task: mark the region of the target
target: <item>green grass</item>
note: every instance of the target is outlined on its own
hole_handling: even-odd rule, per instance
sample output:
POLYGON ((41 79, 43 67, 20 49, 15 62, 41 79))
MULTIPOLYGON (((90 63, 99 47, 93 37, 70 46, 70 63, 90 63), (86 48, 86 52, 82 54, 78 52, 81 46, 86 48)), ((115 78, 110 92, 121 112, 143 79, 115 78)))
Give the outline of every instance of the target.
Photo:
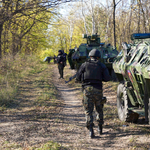
MULTIPOLYGON (((45 144, 41 144, 41 146, 38 146, 38 145, 35 147, 30 147, 32 146, 26 147, 26 149, 31 150, 67 150, 67 148, 61 146, 59 143, 51 141, 46 142, 45 144)), ((11 143, 7 141, 4 141, 3 144, 4 145, 0 148, 7 150, 13 149, 18 150, 24 150, 24 148, 22 147, 23 146, 17 143, 11 143)))
POLYGON ((34 150, 66 150, 66 148, 61 147, 61 145, 52 141, 50 141, 48 142, 40 147, 41 148, 37 148, 34 150))
POLYGON ((1 59, 0 66, 1 70, 0 68, 0 110, 4 110, 4 107, 9 107, 14 103, 14 99, 18 91, 18 85, 20 80, 25 77, 29 75, 35 74, 41 72, 47 68, 47 64, 42 64, 36 56, 25 56, 27 55, 19 56, 19 55, 14 58, 10 56, 4 57, 6 58, 1 59))
MULTIPOLYGON (((55 86, 54 86, 52 82, 47 79, 49 77, 41 76, 37 78, 36 78, 34 82, 34 86, 38 88, 41 92, 37 93, 39 94, 37 100, 33 103, 39 106, 55 106, 58 104, 55 101, 55 100, 57 97, 57 90, 55 86)), ((47 74, 47 76, 51 76, 53 74, 49 73, 51 74, 47 74)))
MULTIPOLYGON (((13 109, 11 110, 11 106, 15 104, 16 105, 17 104, 17 100, 15 99, 18 94, 22 94, 22 89, 20 92, 19 89, 21 85, 19 84, 27 85, 27 79, 30 85, 31 83, 31 89, 36 88, 33 90, 37 90, 36 99, 30 102, 31 106, 31 110, 25 113, 33 116, 29 119, 35 120, 40 119, 40 120, 49 119, 50 115, 50 109, 55 109, 60 102, 57 101, 57 90, 53 84, 51 79, 52 73, 47 68, 48 64, 40 62, 38 58, 34 56, 19 56, 14 59, 10 58, 12 57, 2 59, 0 65, 0 111, 5 111, 5 110, 13 111, 13 109)), ((37 145, 34 147, 29 147, 26 149, 33 150, 60 150, 67 149, 55 142, 51 141, 44 144, 44 143, 37 145)), ((0 149, 10 149, 23 150, 24 148, 23 146, 17 143, 13 143, 9 141, 5 141, 0 147, 0 149)), ((34 128, 34 126, 30 128, 34 128)), ((22 109, 24 108, 19 108, 22 109)))
POLYGON ((16 143, 9 143, 8 141, 4 141, 2 148, 3 149, 8 150, 13 149, 18 150, 22 150, 21 145, 16 143))

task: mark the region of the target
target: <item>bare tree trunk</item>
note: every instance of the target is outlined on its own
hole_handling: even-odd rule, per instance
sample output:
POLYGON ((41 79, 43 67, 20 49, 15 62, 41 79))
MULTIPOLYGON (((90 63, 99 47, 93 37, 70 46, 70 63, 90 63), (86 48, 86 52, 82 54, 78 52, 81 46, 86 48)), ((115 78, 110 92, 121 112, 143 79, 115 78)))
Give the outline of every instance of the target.
MULTIPOLYGON (((131 0, 131 4, 130 9, 129 17, 128 30, 128 39, 130 39, 131 31, 131 27, 132 15, 132 0, 131 0)), ((129 42, 129 41, 128 40, 128 42, 129 42)))
POLYGON ((110 19, 110 18, 112 14, 112 9, 110 12, 109 7, 108 0, 106 1, 107 7, 107 11, 106 11, 108 15, 107 16, 106 26, 105 33, 106 31, 105 37, 105 41, 109 42, 108 39, 109 35, 110 37, 109 33, 110 19))
POLYGON ((84 22, 84 26, 87 36, 88 34, 88 32, 86 22, 84 13, 83 8, 83 0, 82 1, 82 17, 84 22))
POLYGON ((70 48, 71 50, 72 40, 73 33, 74 27, 74 25, 71 25, 74 23, 72 22, 69 27, 70 35, 70 48))
POLYGON ((142 13, 143 17, 143 22, 144 32, 146 33, 147 32, 146 25, 145 13, 142 5, 141 0, 138 0, 142 13))
POLYGON ((3 28, 3 54, 5 54, 6 44, 6 28, 7 27, 3 28))
POLYGON ((14 34, 12 37, 12 50, 11 51, 13 56, 15 56, 17 52, 16 45, 17 45, 16 40, 16 38, 14 34))
POLYGON ((115 0, 113 0, 113 28, 114 42, 114 46, 116 49, 116 36, 115 23, 115 13, 116 5, 115 0))
POLYGON ((137 0, 138 6, 138 28, 137 26, 138 30, 137 28, 138 32, 139 34, 140 32, 140 19, 141 21, 140 12, 140 5, 138 1, 139 0, 137 0))
POLYGON ((0 24, 0 60, 2 57, 2 34, 3 28, 3 24, 4 23, 0 24))
POLYGON ((146 24, 148 32, 150 32, 150 20, 149 13, 150 7, 150 3, 146 2, 145 4, 146 12, 146 24))
POLYGON ((95 34, 95 24, 94 13, 93 4, 93 0, 91 0, 91 6, 92 18, 92 34, 95 34))

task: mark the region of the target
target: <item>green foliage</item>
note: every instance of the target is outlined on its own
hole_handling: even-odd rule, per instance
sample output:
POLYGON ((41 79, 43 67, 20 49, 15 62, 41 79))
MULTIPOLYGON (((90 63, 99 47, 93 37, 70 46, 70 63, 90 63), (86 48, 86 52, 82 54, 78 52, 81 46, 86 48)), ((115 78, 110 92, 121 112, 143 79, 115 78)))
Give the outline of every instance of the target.
POLYGON ((52 141, 51 141, 47 143, 40 147, 41 148, 35 149, 38 150, 58 150, 62 149, 60 145, 61 144, 56 143, 52 141))
POLYGON ((47 32, 49 20, 50 20, 52 16, 53 15, 47 12, 34 13, 34 9, 33 11, 24 12, 29 15, 26 15, 18 14, 14 17, 13 17, 12 21, 9 21, 5 22, 2 34, 2 49, 3 54, 8 53, 12 53, 10 54, 16 55, 16 53, 25 53, 27 54, 39 51, 40 50, 45 49, 50 46, 47 40, 47 32))
MULTIPOLYGON (((56 91, 57 91, 53 84, 51 83, 49 83, 48 78, 46 81, 45 76, 43 79, 43 75, 42 77, 36 78, 34 82, 34 86, 39 88, 40 89, 38 90, 43 92, 39 92, 39 96, 38 97, 35 101, 34 104, 38 105, 39 106, 48 106, 48 107, 52 106, 56 106, 58 104, 55 101, 57 93, 56 91)), ((52 73, 50 72, 51 73, 47 76, 51 76, 52 73)))
MULTIPOLYGON (((59 49, 61 49, 68 53, 70 48, 78 47, 83 41, 82 36, 85 32, 84 23, 82 16, 80 12, 81 6, 80 4, 74 3, 73 10, 68 11, 68 15, 63 18, 60 14, 48 13, 54 11, 51 9, 47 10, 36 6, 38 5, 36 1, 29 1, 29 3, 34 4, 35 7, 32 9, 30 8, 26 9, 28 2, 19 1, 15 1, 8 3, 6 0, 5 4, 8 4, 8 8, 4 17, 7 18, 7 14, 14 13, 18 6, 22 11, 13 16, 10 20, 5 21, 3 28, 2 37, 2 49, 3 55, 7 53, 12 53, 14 56, 17 53, 30 53, 42 51, 49 49, 53 51, 52 55, 56 53, 59 49)), ((123 41, 130 42, 130 35, 134 32, 148 32, 149 28, 149 24, 146 25, 148 15, 144 14, 148 10, 147 3, 141 2, 141 6, 145 11, 145 12, 138 9, 139 2, 135 5, 132 4, 127 5, 130 7, 122 6, 125 10, 119 9, 116 10, 116 30, 117 48, 120 49, 123 41), (137 13, 141 14, 141 17, 138 17, 137 13)), ((93 5, 93 13, 95 22, 95 26, 96 30, 95 32, 99 34, 102 42, 113 44, 114 39, 112 15, 112 10, 104 5, 93 5)), ((86 4, 83 9, 84 9, 85 18, 87 26, 88 34, 92 34, 92 15, 90 9, 90 7, 86 4)))
MULTIPOLYGON (((14 110, 16 111, 15 107, 10 107, 13 108, 12 110, 6 106, 10 106, 13 104, 17 105, 16 104, 17 100, 19 102, 18 105, 17 109, 23 109, 22 112, 25 112, 27 116, 30 115, 30 119, 34 120, 38 120, 37 119, 42 121, 51 117, 51 110, 56 109, 57 105, 60 105, 61 102, 56 99, 57 94, 57 90, 53 84, 51 80, 52 73, 49 68, 48 70, 47 68, 47 64, 44 64, 39 61, 39 57, 31 55, 19 55, 13 59, 10 56, 2 59, 0 65, 0 72, 1 76, 0 87, 1 90, 0 95, 0 111, 3 111, 7 109, 8 112, 13 112, 14 110), (29 102, 28 101, 29 104, 27 104, 26 100, 21 99, 21 95, 22 96, 26 97, 26 95, 31 94, 35 92, 36 92, 33 99, 31 98, 29 102), (6 88, 6 84, 7 82, 7 86, 16 91, 10 91, 6 88), (33 91, 29 91, 29 93, 26 93, 27 89, 28 88, 32 90, 33 88, 33 91), (26 106, 26 108, 22 107, 24 102, 26 106), (27 107, 29 111, 25 111, 27 110, 27 107), (21 105, 20 102, 20 98, 21 100, 21 105), (30 104, 30 108, 28 105, 30 104), (33 71, 32 73, 30 72, 33 71), (6 77, 7 74, 7 79, 6 77), (18 99, 19 96, 19 101, 18 99)), ((62 149, 66 150, 60 144, 52 141, 43 143, 39 144, 34 147, 26 147, 27 149, 34 150, 57 150, 62 149)), ((9 141, 5 141, 1 144, 0 149, 24 149, 23 145, 19 145, 18 143, 13 143, 9 141)), ((34 130, 32 129, 36 126, 30 126, 30 130, 34 130)))
POLYGON ((80 26, 76 26, 78 24, 78 25, 82 24, 78 21, 78 22, 79 23, 75 24, 75 27, 74 29, 73 27, 72 39, 71 37, 70 24, 67 24, 60 20, 58 20, 55 22, 56 26, 51 26, 51 28, 49 32, 49 34, 50 48, 53 49, 54 52, 59 50, 60 49, 64 50, 66 53, 70 53, 69 52, 70 47, 71 49, 75 47, 75 46, 79 46, 83 40, 82 38, 82 34, 83 32, 81 30, 80 26))
POLYGON ((20 144, 16 143, 9 143, 8 141, 4 141, 3 143, 3 147, 2 145, 3 149, 11 149, 21 150, 22 149, 20 144), (6 147, 7 147, 8 148, 6 148, 6 147))
POLYGON ((41 60, 45 59, 43 58, 50 56, 48 57, 53 57, 54 55, 57 56, 58 54, 58 50, 48 49, 44 50, 42 50, 38 52, 38 55, 41 60))
POLYGON ((15 96, 17 92, 17 88, 15 87, 10 86, 5 89, 6 88, 2 88, 0 91, 0 106, 2 107, 1 110, 3 110, 3 107, 8 107, 12 105, 13 104, 14 96, 15 96))

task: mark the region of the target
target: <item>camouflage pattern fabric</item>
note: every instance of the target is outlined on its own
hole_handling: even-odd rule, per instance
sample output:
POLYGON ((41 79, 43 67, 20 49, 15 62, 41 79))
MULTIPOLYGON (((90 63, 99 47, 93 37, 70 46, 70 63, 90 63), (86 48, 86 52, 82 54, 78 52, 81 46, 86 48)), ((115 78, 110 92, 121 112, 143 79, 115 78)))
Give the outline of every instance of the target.
POLYGON ((94 126, 93 121, 93 117, 92 112, 93 114, 94 107, 95 105, 97 115, 96 119, 98 123, 99 124, 103 124, 103 107, 102 96, 103 98, 102 90, 97 89, 92 86, 87 86, 89 87, 85 87, 83 91, 83 106, 85 110, 86 120, 87 128, 89 128, 89 126, 94 126))

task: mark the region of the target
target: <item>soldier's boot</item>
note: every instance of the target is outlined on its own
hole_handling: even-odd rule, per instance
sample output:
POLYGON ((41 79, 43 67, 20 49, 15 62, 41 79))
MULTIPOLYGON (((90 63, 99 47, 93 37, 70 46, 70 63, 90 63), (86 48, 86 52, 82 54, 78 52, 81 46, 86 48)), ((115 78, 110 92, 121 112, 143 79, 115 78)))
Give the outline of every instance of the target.
POLYGON ((90 133, 89 131, 90 138, 94 138, 95 137, 94 133, 93 126, 90 126, 89 129, 90 133))
POLYGON ((98 132, 101 136, 102 135, 102 131, 103 127, 102 129, 102 124, 99 124, 98 127, 98 132))

